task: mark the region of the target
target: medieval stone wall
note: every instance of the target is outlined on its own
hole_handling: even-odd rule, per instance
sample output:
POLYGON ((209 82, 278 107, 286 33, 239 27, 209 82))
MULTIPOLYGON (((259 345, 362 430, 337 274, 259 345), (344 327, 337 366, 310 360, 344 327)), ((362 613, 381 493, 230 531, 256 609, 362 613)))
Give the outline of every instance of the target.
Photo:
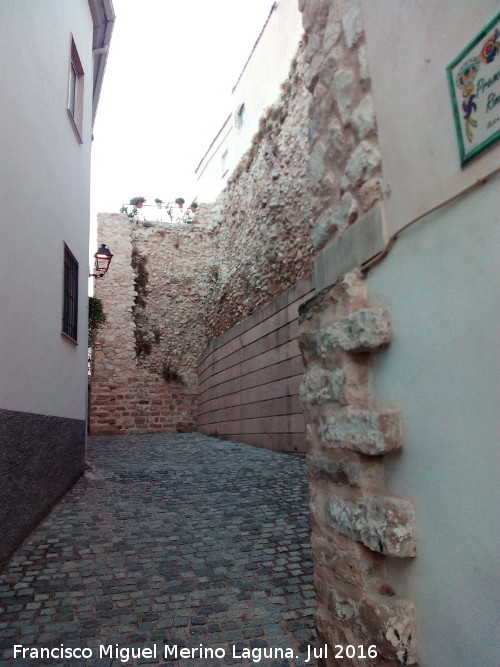
POLYGON ((196 425, 197 365, 200 355, 210 340, 227 330, 311 273, 313 255, 307 132, 309 95, 302 82, 305 65, 302 52, 293 63, 279 100, 263 116, 258 134, 226 187, 214 204, 201 204, 192 224, 156 222, 153 215, 146 214, 152 221, 134 220, 123 214, 100 214, 98 220, 98 239, 106 239, 114 254, 109 273, 104 280, 96 281, 96 296, 102 299, 108 320, 98 335, 94 357, 90 409, 91 432, 95 434, 195 429, 196 425))
POLYGON ((305 85, 312 95, 309 107, 308 137, 309 141, 312 213, 314 218, 313 247, 317 251, 342 233, 380 200, 381 176, 381 159, 377 141, 376 128, 359 3, 355 1, 299 0, 299 7, 303 13, 303 24, 308 38, 304 56, 309 66, 305 76, 305 85))
POLYGON ((360 5, 357 0, 299 0, 308 41, 304 59, 310 64, 304 81, 312 96, 309 112, 310 167, 312 183, 311 200, 315 221, 312 242, 316 253, 315 268, 316 296, 303 306, 299 339, 306 370, 300 393, 305 418, 312 517, 312 544, 318 605, 317 622, 320 644, 330 647, 323 665, 391 665, 416 663, 415 611, 412 602, 399 597, 388 581, 385 555, 401 561, 414 556, 416 548, 413 506, 406 498, 392 497, 386 492, 383 456, 402 449, 402 429, 398 412, 379 405, 371 389, 371 368, 373 356, 391 341, 390 317, 384 308, 370 302, 360 272, 346 273, 385 247, 383 220, 377 205, 381 198, 381 159, 377 138, 360 5), (334 647, 343 647, 341 654, 334 647))
POLYGON ((399 412, 379 406, 370 388, 370 372, 373 355, 389 344, 392 336, 389 314, 384 308, 370 303, 361 274, 352 272, 330 288, 324 290, 302 307, 299 341, 307 371, 299 391, 305 417, 308 445, 315 583, 318 599, 317 625, 321 641, 330 646, 330 657, 325 664, 334 665, 335 645, 357 647, 353 654, 344 656, 346 665, 379 665, 416 664, 415 609, 410 601, 397 597, 387 580, 385 556, 404 559, 416 556, 415 521, 413 506, 408 500, 389 496, 385 489, 383 455, 397 452, 404 446, 399 412))
POLYGON ((311 183, 309 170, 308 115, 310 95, 304 85, 304 75, 307 68, 303 47, 292 64, 288 79, 283 83, 281 97, 264 114, 250 147, 214 204, 201 207, 199 218, 202 223, 214 227, 215 247, 213 262, 214 283, 204 314, 209 340, 223 333, 311 273, 314 251, 312 244, 313 218, 311 208, 311 183))
POLYGON ((93 363, 94 373, 91 384, 90 417, 91 433, 98 434, 150 432, 164 430, 194 430, 196 423, 197 360, 207 342, 206 334, 201 315, 211 284, 210 262, 213 255, 213 234, 195 224, 152 223, 132 220, 124 214, 100 214, 98 220, 99 238, 108 239, 114 255, 109 272, 104 280, 96 281, 95 295, 102 299, 107 318, 105 325, 98 334, 93 363))

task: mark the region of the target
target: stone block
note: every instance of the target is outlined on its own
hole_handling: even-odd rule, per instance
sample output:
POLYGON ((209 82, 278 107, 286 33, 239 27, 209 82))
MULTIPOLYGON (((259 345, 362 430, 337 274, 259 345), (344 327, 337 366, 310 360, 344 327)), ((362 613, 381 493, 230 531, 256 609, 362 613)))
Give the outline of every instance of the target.
POLYGON ((347 7, 342 17, 342 25, 347 46, 350 48, 357 43, 363 31, 360 5, 358 0, 353 0, 347 7))
POLYGON ((300 335, 299 339, 304 349, 310 350, 311 356, 320 359, 330 359, 338 349, 354 353, 362 353, 374 351, 390 342, 392 333, 388 313, 385 309, 377 308, 358 309, 348 316, 321 329, 300 335))
POLYGON ((342 534, 355 541, 360 542, 370 549, 383 554, 399 557, 412 557, 416 555, 416 544, 414 526, 415 521, 413 507, 409 501, 394 498, 373 496, 353 502, 332 495, 325 503, 325 516, 328 523, 342 534))
POLYGON ((388 659, 395 658, 404 665, 412 665, 417 664, 416 647, 416 617, 414 605, 407 600, 378 595, 372 595, 365 598, 359 605, 359 617, 365 628, 367 635, 372 637, 382 655, 388 659))
POLYGON ((323 479, 338 485, 343 486, 348 485, 365 489, 369 486, 372 487, 377 487, 382 484, 384 475, 383 469, 381 464, 377 462, 343 461, 333 461, 322 456, 313 456, 308 459, 307 464, 307 474, 311 483, 323 479))
POLYGON ((299 392, 301 403, 304 410, 314 405, 321 405, 331 402, 335 402, 346 405, 345 388, 345 373, 341 370, 330 371, 322 369, 314 369, 306 374, 300 388, 299 392))
POLYGON ((322 249, 318 254, 314 262, 315 285, 318 292, 335 283, 338 279, 370 259, 385 247, 386 241, 380 206, 377 206, 351 225, 337 238, 322 249))
POLYGON ((350 449, 368 455, 379 455, 401 449, 402 443, 402 437, 400 420, 398 411, 389 410, 381 412, 365 410, 347 409, 338 415, 319 418, 318 427, 318 432, 324 447, 350 449))
POLYGON ((339 203, 325 210, 319 217, 316 222, 313 237, 313 248, 318 249, 322 247, 335 236, 344 230, 356 215, 357 209, 357 204, 353 197, 350 193, 345 193, 339 203))
POLYGON ((356 187, 361 185, 366 181, 371 178, 375 171, 381 165, 381 156, 377 145, 366 140, 362 140, 358 145, 349 158, 341 183, 341 187, 345 190, 351 187, 356 187))
POLYGON ((374 207, 382 198, 382 179, 379 177, 374 177, 363 184, 359 192, 359 197, 362 205, 365 210, 368 210, 374 207))
POLYGON ((375 129, 375 118, 372 98, 371 94, 366 94, 356 108, 354 110, 351 119, 352 124, 358 135, 359 139, 364 139, 369 133, 375 129))
POLYGON ((340 19, 337 15, 339 12, 337 3, 331 5, 328 17, 328 21, 324 32, 322 48, 325 53, 329 53, 338 41, 342 32, 342 24, 340 19))
POLYGON ((308 459, 307 469, 307 473, 311 483, 323 479, 342 486, 349 485, 366 489, 367 486, 380 486, 383 481, 383 467, 377 462, 373 462, 363 463, 355 461, 339 461, 333 460, 320 456, 315 456, 308 459))
POLYGON ((336 72, 333 77, 332 87, 339 114, 343 124, 346 125, 350 118, 351 104, 355 79, 354 72, 350 70, 343 69, 336 72))
POLYGON ((367 58, 366 47, 361 44, 358 50, 358 55, 359 75, 360 81, 364 82, 368 80, 369 78, 368 63, 367 58))
POLYGON ((388 312, 384 309, 380 308, 368 308, 356 310, 339 323, 341 327, 341 332, 339 336, 339 344, 345 351, 354 352, 368 352, 376 350, 382 346, 389 343, 392 334, 388 312))

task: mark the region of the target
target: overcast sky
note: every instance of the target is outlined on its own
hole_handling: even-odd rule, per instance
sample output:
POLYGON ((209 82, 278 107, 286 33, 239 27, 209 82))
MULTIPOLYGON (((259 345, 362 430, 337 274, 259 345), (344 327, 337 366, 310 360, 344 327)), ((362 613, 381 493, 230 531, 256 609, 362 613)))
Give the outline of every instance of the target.
POLYGON ((92 167, 91 227, 91 249, 95 235, 95 215, 102 211, 116 211, 133 196, 144 195, 151 204, 156 196, 168 201, 180 195, 189 201, 196 196, 194 170, 230 111, 230 93, 266 20, 273 2, 268 0, 121 0, 113 0, 116 20, 94 131, 92 167))

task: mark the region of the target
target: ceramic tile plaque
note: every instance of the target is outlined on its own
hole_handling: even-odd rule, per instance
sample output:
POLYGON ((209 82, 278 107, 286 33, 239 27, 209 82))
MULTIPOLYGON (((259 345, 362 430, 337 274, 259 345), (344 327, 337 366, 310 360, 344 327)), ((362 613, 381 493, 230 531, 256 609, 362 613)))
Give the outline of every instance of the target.
POLYGON ((465 164, 499 139, 500 133, 500 16, 500 12, 488 24, 457 56, 447 68, 447 72, 456 126, 461 163, 465 164))

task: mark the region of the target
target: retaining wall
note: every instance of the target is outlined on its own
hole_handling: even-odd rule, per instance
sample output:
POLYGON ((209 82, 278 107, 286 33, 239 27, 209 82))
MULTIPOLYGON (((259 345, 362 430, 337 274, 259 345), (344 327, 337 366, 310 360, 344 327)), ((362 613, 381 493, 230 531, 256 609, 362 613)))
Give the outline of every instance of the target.
POLYGON ((304 420, 299 403, 299 388, 303 375, 303 366, 297 341, 298 325, 298 306, 313 295, 313 281, 311 276, 306 278, 252 315, 212 341, 201 356, 199 365, 198 430, 209 435, 216 435, 232 441, 241 442, 279 451, 296 452, 305 452, 304 420))

